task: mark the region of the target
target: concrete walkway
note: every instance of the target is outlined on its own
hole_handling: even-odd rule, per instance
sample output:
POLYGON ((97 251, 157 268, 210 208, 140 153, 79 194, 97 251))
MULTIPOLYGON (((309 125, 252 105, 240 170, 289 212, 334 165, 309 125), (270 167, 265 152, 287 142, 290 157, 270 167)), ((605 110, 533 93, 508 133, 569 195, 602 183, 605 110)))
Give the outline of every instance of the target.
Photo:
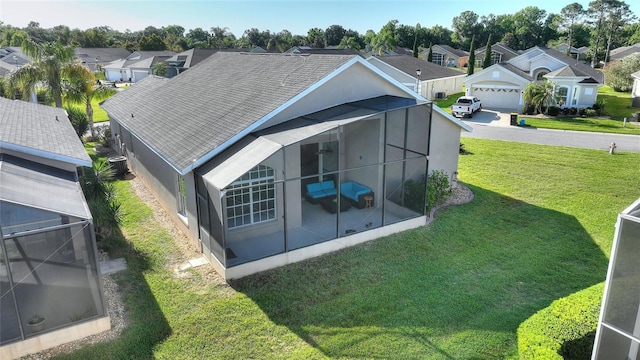
POLYGON ((463 131, 461 137, 479 138, 550 145, 607 150, 613 141, 616 145, 616 151, 640 152, 640 136, 632 135, 560 130, 541 129, 515 126, 510 126, 510 114, 491 110, 484 110, 471 117, 462 120, 474 129, 471 133, 463 131))

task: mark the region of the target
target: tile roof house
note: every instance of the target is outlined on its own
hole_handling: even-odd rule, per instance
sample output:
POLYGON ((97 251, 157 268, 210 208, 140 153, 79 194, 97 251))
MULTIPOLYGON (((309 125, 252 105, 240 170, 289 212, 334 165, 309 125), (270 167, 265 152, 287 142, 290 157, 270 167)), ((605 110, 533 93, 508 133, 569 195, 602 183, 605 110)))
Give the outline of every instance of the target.
POLYGON ((520 111, 524 103, 521 93, 530 82, 549 80, 556 84, 556 91, 562 102, 559 106, 583 108, 592 106, 596 101, 598 87, 604 84, 604 77, 603 73, 582 62, 572 58, 554 49, 534 47, 505 62, 493 65, 467 77, 465 83, 468 94, 475 96, 481 100, 484 108, 506 109, 512 111, 520 111))
POLYGON ((419 92, 422 96, 428 99, 438 99, 445 98, 448 94, 452 94, 462 92, 464 80, 466 74, 458 70, 447 67, 440 66, 412 56, 406 55, 391 55, 387 56, 372 56, 367 59, 370 63, 409 88, 419 92), (417 70, 421 70, 419 76, 417 70))
POLYGON ((314 55, 256 54, 217 52, 189 70, 171 79, 152 76, 105 101, 102 106, 109 115, 113 137, 121 154, 127 157, 129 167, 151 190, 186 234, 201 248, 204 255, 227 280, 333 251, 395 232, 425 224, 424 199, 407 198, 407 186, 421 186, 428 172, 438 168, 446 171, 453 181, 457 170, 460 130, 472 130, 357 55, 314 55))
POLYGON ((135 51, 125 58, 118 59, 102 66, 105 72, 106 81, 125 81, 136 82, 146 77, 152 73, 153 65, 158 62, 164 61, 175 55, 176 53, 172 51, 135 51))
POLYGON ((92 217, 79 183, 78 167, 91 167, 91 161, 63 109, 21 101, 0 98, 0 287, 2 300, 0 304, 0 359, 17 358, 110 329, 110 320, 105 310, 92 217), (38 328, 32 327, 30 321, 35 313, 44 319, 38 328), (73 322, 73 316, 84 314, 83 321, 73 322))
MULTIPOLYGON (((439 45, 437 44, 432 46, 432 62, 439 65, 443 66, 456 67, 463 67, 467 64, 469 55, 467 51, 456 49, 448 45, 439 45)), ((429 48, 427 48, 420 52, 419 57, 426 60, 428 56, 429 48)))

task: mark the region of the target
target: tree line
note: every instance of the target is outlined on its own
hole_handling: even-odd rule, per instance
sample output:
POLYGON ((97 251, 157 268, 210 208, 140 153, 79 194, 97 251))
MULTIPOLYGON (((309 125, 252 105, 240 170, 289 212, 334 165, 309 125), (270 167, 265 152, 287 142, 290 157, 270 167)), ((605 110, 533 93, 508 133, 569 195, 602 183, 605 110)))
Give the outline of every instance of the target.
POLYGON ((0 46, 19 46, 27 38, 37 43, 52 42, 75 47, 120 47, 130 50, 170 50, 178 52, 193 48, 251 48, 257 46, 276 52, 282 52, 294 46, 333 47, 379 52, 397 47, 412 49, 416 53, 435 44, 442 44, 469 51, 473 37, 476 47, 485 45, 490 37, 496 42, 500 42, 515 50, 524 50, 534 46, 553 46, 563 41, 574 47, 589 46, 594 64, 607 58, 609 50, 616 47, 640 43, 640 24, 626 2, 619 0, 593 0, 586 9, 580 3, 572 3, 564 7, 559 14, 549 13, 535 6, 528 6, 513 14, 480 16, 472 10, 463 11, 452 19, 451 29, 438 25, 429 27, 401 24, 396 20, 390 20, 377 32, 369 29, 364 35, 340 25, 331 25, 325 29, 311 28, 303 35, 295 35, 287 30, 276 32, 254 28, 246 29, 239 38, 224 27, 186 29, 179 25, 169 25, 158 28, 151 26, 139 31, 117 31, 105 25, 84 30, 72 29, 62 24, 45 30, 36 22, 32 22, 22 29, 0 22, 0 46))

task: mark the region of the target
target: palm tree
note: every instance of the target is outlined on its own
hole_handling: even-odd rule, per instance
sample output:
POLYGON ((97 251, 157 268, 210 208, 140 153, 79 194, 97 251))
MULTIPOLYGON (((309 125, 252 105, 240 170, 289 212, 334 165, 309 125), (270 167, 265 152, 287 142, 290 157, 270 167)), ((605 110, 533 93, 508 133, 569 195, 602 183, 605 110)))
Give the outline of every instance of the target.
POLYGON ((526 103, 534 106, 535 112, 542 113, 543 106, 545 109, 544 113, 548 114, 548 108, 558 102, 559 98, 555 91, 556 84, 551 81, 545 81, 542 83, 531 83, 523 90, 523 99, 526 103))
POLYGON ((43 83, 51 90, 56 106, 62 108, 62 70, 65 65, 69 63, 75 58, 74 49, 69 46, 64 46, 58 43, 48 43, 38 44, 31 40, 24 40, 21 45, 22 50, 25 54, 33 59, 33 62, 24 66, 10 73, 9 77, 7 82, 11 91, 21 90, 24 99, 34 92, 37 84, 43 83))
POLYGON ((74 63, 66 65, 63 71, 65 82, 65 100, 71 103, 84 104, 85 106, 90 130, 93 138, 95 136, 93 114, 92 99, 100 100, 105 99, 114 94, 115 90, 111 88, 97 84, 95 76, 89 69, 78 63, 74 63))
POLYGON ((152 65, 152 72, 154 75, 161 76, 166 76, 168 73, 168 68, 167 63, 163 61, 159 61, 152 65))

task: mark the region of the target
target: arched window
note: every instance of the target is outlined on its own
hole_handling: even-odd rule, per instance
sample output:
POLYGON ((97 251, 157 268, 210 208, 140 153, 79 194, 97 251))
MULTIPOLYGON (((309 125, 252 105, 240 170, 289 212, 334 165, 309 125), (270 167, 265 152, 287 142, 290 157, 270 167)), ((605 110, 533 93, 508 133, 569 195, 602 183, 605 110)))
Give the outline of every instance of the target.
POLYGON ((228 227, 231 228, 249 225, 276 219, 276 210, 275 187, 274 183, 275 177, 273 169, 263 165, 257 165, 229 186, 226 194, 228 227))
POLYGON ((538 73, 536 77, 536 81, 544 81, 548 80, 543 76, 549 73, 548 72, 543 70, 539 72, 538 73))

